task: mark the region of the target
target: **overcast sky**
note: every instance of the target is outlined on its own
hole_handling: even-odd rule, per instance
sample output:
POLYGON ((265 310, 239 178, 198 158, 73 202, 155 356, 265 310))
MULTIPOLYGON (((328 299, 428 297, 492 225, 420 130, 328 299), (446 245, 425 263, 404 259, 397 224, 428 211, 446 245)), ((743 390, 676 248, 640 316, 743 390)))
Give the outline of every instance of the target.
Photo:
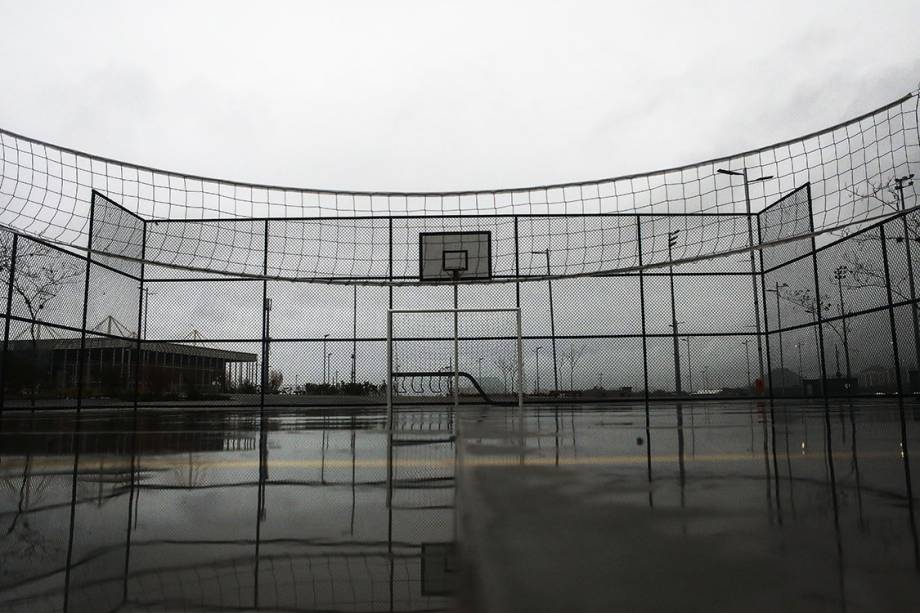
POLYGON ((724 2, 332 2, 55 2, 0 0, 0 127, 93 153, 178 171, 284 185, 339 189, 440 190, 520 186, 606 177, 676 165, 751 148, 818 129, 873 108, 916 88, 920 79, 920 15, 911 1, 730 3, 724 2))

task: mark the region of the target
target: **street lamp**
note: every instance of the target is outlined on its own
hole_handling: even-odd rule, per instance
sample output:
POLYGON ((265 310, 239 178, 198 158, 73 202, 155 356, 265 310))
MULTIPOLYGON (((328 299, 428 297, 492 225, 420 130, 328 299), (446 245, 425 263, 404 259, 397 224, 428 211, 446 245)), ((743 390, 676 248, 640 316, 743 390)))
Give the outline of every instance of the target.
POLYGON ((547 274, 548 290, 550 317, 553 361, 554 388, 557 393, 559 389, 557 363, 557 356, 556 339, 554 317, 554 311, 553 296, 550 262, 550 248, 543 249, 545 250, 532 251, 531 253, 537 255, 545 253, 547 274))
POLYGON ((144 297, 144 311, 143 334, 143 339, 146 340, 147 338, 147 328, 149 308, 149 297, 158 293, 154 291, 151 291, 149 287, 143 287, 144 297))
POLYGON ((775 282, 775 289, 768 289, 764 291, 775 293, 776 299, 777 324, 779 351, 781 386, 783 390, 786 386, 785 378, 784 355, 783 350, 782 329, 780 299, 781 294, 779 289, 789 287, 787 283, 783 283, 775 282))
POLYGON ((676 306, 674 280, 673 265, 673 248, 677 243, 680 230, 676 229, 668 233, 668 252, 669 268, 670 292, 672 316, 672 333, 674 352, 675 374, 675 394, 682 394, 679 352, 678 327, 678 323, 676 319, 676 306))
POLYGON ((760 379, 764 378, 763 365, 763 351, 759 310, 759 298, 758 293, 756 264, 754 250, 754 240, 749 187, 750 183, 762 182, 773 178, 773 175, 765 175, 755 179, 748 179, 748 171, 746 167, 740 172, 719 168, 716 173, 733 176, 739 176, 743 177, 749 240, 752 283, 754 299, 754 310, 756 327, 759 365, 760 379))
POLYGON ((323 370, 322 379, 323 385, 327 385, 327 357, 326 353, 327 345, 327 340, 330 335, 329 333, 323 335, 322 354, 322 366, 323 370))
POLYGON ((482 379, 482 372, 481 365, 484 358, 482 357, 478 357, 477 360, 477 380, 481 385, 482 379))
POLYGON ((692 372, 690 350, 690 337, 684 337, 682 340, 686 343, 687 347, 687 365, 688 387, 688 393, 693 394, 692 376, 692 372))
POLYGON ((749 389, 752 387, 751 373, 750 350, 749 352, 751 340, 747 339, 741 342, 745 346, 745 350, 747 369, 747 385, 749 389))
POLYGON ((842 290, 842 280, 847 277, 850 271, 846 265, 840 265, 834 271, 834 277, 837 282, 839 295, 841 319, 843 331, 843 341, 845 358, 846 372, 847 379, 851 379, 851 370, 849 350, 847 325, 845 305, 842 290))
POLYGON ((330 351, 327 355, 327 370, 329 377, 329 384, 333 386, 335 382, 332 379, 331 356, 334 354, 330 351))
POLYGON ((798 367, 800 380, 800 384, 803 380, 803 376, 802 355, 802 343, 796 343, 795 346, 798 351, 798 367))
POLYGON ((270 382, 270 315, 272 307, 272 299, 265 297, 263 307, 263 366, 261 383, 263 392, 270 382))
POLYGON ((353 288, 353 332, 352 345, 351 364, 350 381, 352 385, 356 384, 356 365, 357 331, 357 284, 353 288))
POLYGON ((543 346, 539 346, 534 349, 536 361, 536 365, 535 369, 536 373, 535 389, 535 393, 540 393, 540 378, 539 357, 539 353, 543 346))

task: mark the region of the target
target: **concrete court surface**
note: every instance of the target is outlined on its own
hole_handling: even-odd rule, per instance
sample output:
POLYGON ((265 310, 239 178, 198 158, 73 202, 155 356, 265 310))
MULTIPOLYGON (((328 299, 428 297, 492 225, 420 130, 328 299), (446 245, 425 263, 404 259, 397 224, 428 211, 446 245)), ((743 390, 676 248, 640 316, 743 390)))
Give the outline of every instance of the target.
POLYGON ((920 581, 914 503, 907 495, 911 473, 901 434, 907 433, 909 450, 916 453, 920 425, 915 405, 904 406, 905 432, 901 428, 902 409, 895 403, 830 404, 766 403, 651 405, 647 427, 644 407, 570 410, 548 408, 520 419, 487 410, 460 419, 461 446, 460 502, 461 542, 474 588, 468 608, 496 611, 920 611, 920 581))
POLYGON ((537 406, 517 409, 464 405, 456 415, 445 405, 401 407, 391 436, 379 411, 225 410, 86 410, 79 421, 68 411, 7 411, 0 421, 0 611, 211 611, 220 610, 335 611, 920 611, 920 575, 913 478, 920 434, 920 405, 885 398, 877 401, 815 403, 721 402, 537 406))

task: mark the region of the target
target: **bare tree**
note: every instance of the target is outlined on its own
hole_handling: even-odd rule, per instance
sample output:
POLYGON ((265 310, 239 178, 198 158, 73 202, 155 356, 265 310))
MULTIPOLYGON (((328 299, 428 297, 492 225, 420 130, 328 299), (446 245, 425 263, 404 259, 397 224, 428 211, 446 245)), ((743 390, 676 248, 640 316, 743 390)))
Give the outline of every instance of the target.
MULTIPOLYGON (((851 252, 844 254, 843 259, 850 271, 847 289, 874 288, 890 292, 900 302, 910 302, 915 368, 920 364, 920 311, 916 302, 916 289, 914 277, 914 254, 920 245, 920 216, 903 214, 900 220, 900 232, 886 233, 885 239, 895 245, 900 245, 899 249, 906 260, 906 266, 890 265, 886 273, 880 245, 882 237, 880 232, 865 232, 852 235, 855 246, 851 252)), ((879 180, 877 184, 866 180, 869 187, 862 193, 852 189, 847 190, 859 199, 872 199, 895 212, 904 210, 905 203, 901 201, 903 182, 894 175, 886 181, 879 180)), ((888 260, 902 261, 900 254, 888 260)))
MULTIPOLYGON (((15 273, 11 281, 14 294, 18 296, 27 311, 30 322, 30 337, 34 342, 40 338, 41 331, 40 316, 48 303, 58 296, 64 287, 75 282, 82 275, 83 269, 77 262, 61 256, 51 247, 33 241, 19 242, 15 258, 15 273)), ((4 233, 0 238, 0 270, 9 271, 13 262, 13 236, 4 233)))
MULTIPOLYGON (((811 316, 814 327, 816 348, 820 346, 818 335, 818 314, 833 315, 834 302, 824 294, 818 301, 811 288, 797 289, 790 288, 787 292, 780 291, 780 298, 795 307, 800 308, 807 314, 811 316)), ((847 317, 834 321, 824 321, 823 323, 844 343, 845 337, 852 333, 852 323, 847 317)))
POLYGON ((75 282, 81 276, 82 268, 77 262, 66 257, 47 245, 30 240, 17 242, 14 254, 14 237, 10 234, 0 234, 0 271, 9 271, 13 273, 9 281, 13 293, 26 310, 29 321, 28 330, 32 348, 30 354, 5 365, 7 383, 14 381, 17 386, 28 388, 33 406, 35 402, 36 387, 43 378, 44 362, 37 343, 41 336, 42 323, 41 318, 46 306, 60 294, 64 287, 75 282), (15 270, 12 270, 15 258, 15 270))
POLYGON ((574 371, 577 361, 587 353, 587 346, 583 344, 577 347, 573 344, 570 344, 568 351, 562 353, 561 356, 563 361, 568 360, 570 367, 570 384, 569 389, 574 392, 574 371))
POLYGON ((282 372, 278 370, 271 370, 269 376, 269 389, 271 393, 278 393, 283 383, 284 378, 282 372))
MULTIPOLYGON (((849 289, 873 288, 886 289, 888 285, 881 255, 878 249, 880 234, 873 232, 851 233, 845 230, 843 236, 852 238, 855 248, 841 257, 850 270, 849 289)), ((900 199, 896 184, 896 179, 893 175, 888 181, 879 180, 878 182, 866 181, 867 187, 862 192, 853 188, 846 188, 854 197, 853 204, 861 200, 873 200, 896 213, 899 209, 900 199)), ((920 243, 920 216, 904 217, 904 235, 888 237, 896 244, 902 244, 906 241, 913 243, 920 243)), ((909 281, 907 270, 893 270, 889 270, 892 293, 903 300, 909 300, 910 296, 905 285, 909 281)))
POLYGON ((896 178, 893 174, 889 179, 885 180, 881 178, 876 182, 869 179, 864 180, 866 185, 862 190, 856 188, 856 186, 850 186, 843 188, 853 196, 851 204, 855 206, 861 201, 873 201, 886 207, 890 207, 896 211, 897 209, 898 195, 896 187, 896 178))
POLYGON ((500 358, 494 358, 493 361, 496 367, 502 375, 504 393, 508 393, 509 389, 508 382, 509 376, 512 390, 515 384, 515 379, 516 367, 512 366, 504 357, 500 358))

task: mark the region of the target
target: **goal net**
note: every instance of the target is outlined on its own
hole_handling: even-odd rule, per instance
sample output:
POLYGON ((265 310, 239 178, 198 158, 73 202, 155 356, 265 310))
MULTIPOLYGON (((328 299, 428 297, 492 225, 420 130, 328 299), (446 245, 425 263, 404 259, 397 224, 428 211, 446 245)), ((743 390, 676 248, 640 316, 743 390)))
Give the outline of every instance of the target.
POLYGON ((431 401, 439 398, 458 404, 461 399, 473 399, 478 402, 521 405, 524 391, 523 360, 520 308, 502 309, 401 309, 388 311, 387 334, 387 392, 388 410, 399 400, 431 401))

